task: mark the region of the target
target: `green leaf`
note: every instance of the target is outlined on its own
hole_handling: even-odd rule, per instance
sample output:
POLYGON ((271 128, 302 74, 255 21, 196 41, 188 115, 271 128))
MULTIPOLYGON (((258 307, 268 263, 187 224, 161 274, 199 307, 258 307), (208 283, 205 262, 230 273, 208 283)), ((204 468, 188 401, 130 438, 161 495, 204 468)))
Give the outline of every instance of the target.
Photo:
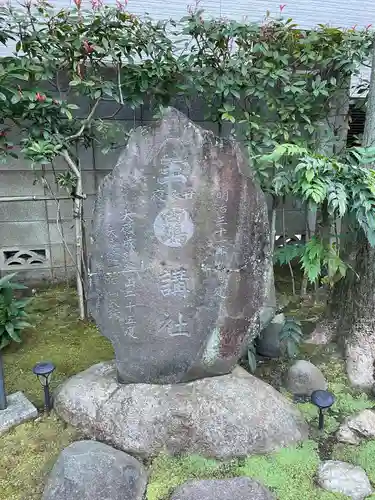
POLYGON ((4 336, 0 336, 0 350, 4 349, 6 346, 10 344, 10 340, 9 337, 2 335, 4 336))
POLYGON ((25 321, 15 321, 13 324, 14 328, 18 330, 24 329, 25 328, 29 328, 33 326, 29 323, 25 321))
POLYGON ((11 339, 18 343, 20 343, 22 340, 16 331, 15 332, 14 325, 11 323, 9 322, 5 324, 5 328, 11 339))
POLYGON ((314 171, 311 169, 310 169, 306 171, 305 176, 307 181, 310 182, 311 182, 315 175, 314 171))
POLYGON ((0 279, 0 288, 1 288, 6 285, 8 285, 11 280, 18 274, 16 273, 11 273, 13 274, 9 274, 0 279))

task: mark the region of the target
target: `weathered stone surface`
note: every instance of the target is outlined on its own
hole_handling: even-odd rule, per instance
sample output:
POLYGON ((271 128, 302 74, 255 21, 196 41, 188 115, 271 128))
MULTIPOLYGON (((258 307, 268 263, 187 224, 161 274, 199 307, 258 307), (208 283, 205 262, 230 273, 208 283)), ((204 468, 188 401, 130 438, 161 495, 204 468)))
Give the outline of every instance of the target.
POLYGON ((63 419, 82 430, 88 436, 108 443, 133 455, 148 458, 165 451, 171 454, 196 453, 209 457, 228 458, 270 451, 282 446, 297 442, 307 437, 307 427, 297 409, 272 387, 237 366, 232 374, 198 380, 193 382, 170 385, 134 384, 118 384, 113 363, 100 363, 71 378, 61 386, 55 397, 55 409, 63 419))
POLYGON ((327 390, 327 382, 319 368, 318 368, 310 362, 305 360, 298 360, 290 367, 286 379, 286 387, 292 394, 309 396, 316 390, 327 390))
POLYGON ((265 297, 265 301, 263 306, 260 311, 259 316, 259 332, 265 329, 270 323, 274 317, 277 309, 277 303, 275 286, 274 275, 273 263, 270 262, 268 273, 268 277, 266 285, 265 297))
POLYGON ((375 341, 373 332, 361 331, 353 335, 353 336, 348 342, 346 348, 346 367, 349 380, 352 386, 362 390, 371 390, 375 384, 374 375, 375 349, 375 341))
POLYGON ((91 312, 102 333, 111 340, 114 346, 119 380, 124 383, 176 383, 230 372, 243 352, 249 336, 259 322, 259 311, 264 305, 269 270, 270 252, 267 208, 264 196, 254 179, 250 168, 238 145, 228 140, 220 140, 195 125, 174 109, 168 107, 162 120, 151 128, 139 128, 131 135, 128 145, 111 174, 102 181, 96 201, 92 237, 89 280, 89 302, 91 312))
POLYGON ((334 325, 329 321, 322 321, 316 325, 316 327, 310 335, 305 341, 305 343, 310 343, 316 345, 325 345, 331 342, 334 332, 334 325))
POLYGON ((256 340, 256 347, 257 353, 265 357, 276 358, 282 355, 281 348, 280 335, 285 323, 285 315, 281 313, 281 314, 276 315, 263 331, 261 332, 259 337, 256 340))
POLYGON ((336 435, 338 442, 350 444, 355 445, 359 444, 361 442, 361 438, 353 431, 348 427, 347 423, 344 422, 340 427, 336 435))
POLYGON ((319 466, 318 475, 318 482, 321 487, 329 491, 341 493, 355 500, 362 500, 373 492, 368 478, 365 472, 362 468, 344 462, 336 461, 325 461, 319 466))
POLYGON ((105 444, 93 441, 78 441, 63 450, 53 468, 46 485, 42 500, 142 500, 147 482, 147 473, 143 466, 134 458, 105 444))
POLYGON ((26 421, 36 418, 38 414, 36 407, 26 398, 22 392, 17 392, 7 396, 7 408, 4 410, 0 410, 0 435, 6 432, 12 428, 26 421))
POLYGON ((345 422, 341 425, 337 435, 339 441, 348 443, 353 444, 358 444, 362 438, 375 439, 375 412, 369 409, 365 409, 358 414, 348 418, 345 422))
POLYGON ((274 500, 275 496, 266 488, 257 482, 249 478, 242 477, 232 479, 192 481, 184 484, 172 495, 171 500, 251 500, 274 500))

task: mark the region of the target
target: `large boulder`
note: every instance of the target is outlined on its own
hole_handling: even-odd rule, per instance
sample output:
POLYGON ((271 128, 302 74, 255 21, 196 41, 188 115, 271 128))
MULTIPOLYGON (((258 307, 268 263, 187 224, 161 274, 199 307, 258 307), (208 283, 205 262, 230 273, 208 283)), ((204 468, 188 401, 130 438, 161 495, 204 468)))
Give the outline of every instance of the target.
POLYGON ((293 394, 303 396, 310 396, 316 390, 327 390, 327 382, 320 369, 310 362, 305 360, 298 360, 290 367, 286 379, 286 388, 293 394))
POLYGON ((186 483, 176 490, 170 500, 251 500, 275 500, 274 495, 266 488, 250 478, 242 477, 232 479, 192 481, 186 483))
POLYGON ((203 379, 185 384, 167 385, 135 384, 124 385, 117 383, 115 365, 108 362, 96 365, 66 381, 57 392, 55 399, 55 409, 62 418, 78 428, 88 436, 108 443, 133 455, 146 458, 152 457, 163 451, 173 454, 194 453, 219 458, 241 457, 254 453, 267 452, 299 441, 307 437, 307 427, 298 410, 271 386, 249 374, 241 368, 236 368, 232 374, 203 379))
POLYGON ((133 132, 113 171, 101 183, 96 199, 91 239, 88 281, 88 299, 90 310, 102 334, 110 339, 114 347, 119 380, 124 383, 175 383, 229 373, 247 349, 248 341, 259 333, 258 326, 270 285, 271 262, 267 204, 246 156, 235 141, 215 137, 211 132, 202 129, 176 110, 168 107, 160 121, 149 127, 140 127, 133 132))
POLYGON ((53 468, 46 485, 42 500, 142 500, 147 482, 147 474, 143 466, 136 459, 121 451, 116 450, 105 444, 93 441, 79 441, 73 443, 63 450, 53 468))
POLYGON ((372 494, 372 489, 368 478, 364 470, 360 467, 343 462, 330 460, 320 464, 318 471, 318 482, 321 487, 329 491, 343 494, 354 500, 361 500, 372 494))

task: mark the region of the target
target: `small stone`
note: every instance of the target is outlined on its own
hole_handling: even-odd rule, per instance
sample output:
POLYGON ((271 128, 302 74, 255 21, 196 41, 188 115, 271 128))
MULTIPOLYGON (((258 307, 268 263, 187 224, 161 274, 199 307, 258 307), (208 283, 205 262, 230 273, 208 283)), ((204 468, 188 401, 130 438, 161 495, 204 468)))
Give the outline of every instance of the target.
POLYGON ((275 358, 280 357, 282 353, 281 350, 280 334, 284 326, 285 322, 285 315, 281 313, 275 316, 272 320, 260 334, 260 335, 256 340, 256 349, 258 354, 265 357, 275 358))
POLYGON ((251 500, 274 500, 275 498, 271 492, 259 483, 249 478, 241 477, 231 479, 215 480, 189 481, 177 489, 170 499, 173 500, 251 500))
POLYGON ((347 422, 347 426, 353 431, 363 437, 368 438, 375 439, 375 412, 369 409, 365 409, 355 416, 348 419, 347 422))
POLYGON ((338 442, 354 445, 360 444, 361 440, 357 434, 349 428, 346 422, 344 422, 340 427, 336 435, 338 442))
POLYGON ((152 458, 162 451, 175 455, 188 453, 223 459, 245 456, 256 453, 264 453, 299 442, 307 437, 308 428, 297 408, 271 386, 238 367, 231 374, 207 378, 184 384, 119 384, 116 377, 115 365, 111 363, 100 363, 64 382, 55 396, 55 411, 65 420, 80 429, 84 435, 107 442, 132 455, 144 458, 152 458))
POLYGON ((73 443, 63 450, 53 468, 46 485, 42 500, 142 500, 147 482, 147 474, 143 466, 134 458, 105 444, 94 441, 79 441, 73 443))
POLYGON ((362 468, 345 462, 329 460, 320 464, 318 471, 318 482, 321 487, 326 490, 339 493, 346 495, 354 500, 361 500, 372 494, 372 489, 368 478, 365 472, 362 468))
POLYGON ((316 390, 327 390, 327 382, 320 369, 310 362, 305 360, 298 360, 290 367, 286 379, 286 388, 293 394, 310 396, 316 390))
POLYGON ((319 323, 310 335, 304 342, 316 345, 325 345, 331 342, 333 335, 333 326, 330 322, 324 321, 319 323))
POLYGON ((0 410, 0 435, 8 431, 13 427, 32 419, 34 419, 38 416, 38 412, 35 406, 26 398, 22 392, 17 392, 7 396, 7 408, 4 410, 0 410))

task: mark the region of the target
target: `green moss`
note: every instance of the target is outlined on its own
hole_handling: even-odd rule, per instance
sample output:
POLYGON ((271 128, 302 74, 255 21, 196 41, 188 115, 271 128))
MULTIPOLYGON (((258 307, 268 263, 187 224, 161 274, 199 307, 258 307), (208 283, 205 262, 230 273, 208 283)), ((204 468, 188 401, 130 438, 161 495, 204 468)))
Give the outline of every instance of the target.
MULTIPOLYGON (((8 393, 23 391, 28 398, 38 406, 42 406, 42 388, 31 370, 35 363, 42 360, 51 360, 57 366, 52 384, 56 385, 66 378, 98 362, 113 358, 113 350, 109 342, 99 334, 94 325, 77 319, 77 302, 74 290, 62 287, 56 287, 40 292, 32 301, 29 307, 30 320, 34 327, 23 332, 23 343, 10 345, 3 351, 6 389, 8 393)), ((19 426, 1 437, 0 470, 0 500, 40 500, 45 473, 50 469, 60 451, 77 437, 77 432, 53 416, 49 416, 19 426)))
POLYGON ((219 478, 223 477, 223 467, 220 462, 203 458, 199 456, 177 457, 172 457, 165 455, 161 455, 153 461, 151 466, 150 481, 147 488, 147 500, 160 500, 168 498, 169 494, 178 486, 191 479, 204 479, 219 478))
POLYGON ((308 441, 299 446, 285 448, 273 454, 266 456, 256 456, 246 459, 244 463, 237 467, 235 471, 236 475, 248 476, 258 480, 274 492, 279 500, 299 500, 302 498, 310 500, 327 500, 341 498, 346 498, 345 496, 329 493, 315 486, 314 482, 314 478, 320 461, 317 450, 317 444, 312 441, 308 441))
POLYGON ((3 351, 5 370, 5 380, 7 391, 10 393, 21 390, 38 406, 42 406, 42 393, 40 385, 31 370, 34 364, 42 360, 50 360, 57 366, 52 384, 56 385, 66 378, 87 368, 95 363, 106 360, 113 359, 113 349, 108 340, 99 334, 96 328, 92 323, 79 321, 78 317, 75 291, 70 288, 56 287, 41 292, 33 299, 29 307, 30 321, 34 328, 23 331, 23 344, 12 344, 3 351))
POLYGON ((78 438, 78 433, 71 427, 67 426, 54 416, 52 415, 19 426, 1 437, 0 470, 0 500, 40 500, 45 476, 51 468, 61 450, 78 438))
POLYGON ((331 384, 331 388, 332 392, 336 395, 336 400, 335 405, 331 408, 334 412, 342 417, 346 417, 352 415, 361 411, 365 409, 372 408, 375 406, 374 402, 370 400, 366 394, 362 393, 350 393, 347 387, 342 385, 335 384, 331 384))
POLYGON ((275 493, 279 500, 300 500, 302 497, 307 500, 325 500, 344 499, 346 496, 326 492, 315 485, 314 478, 320 461, 317 451, 317 445, 312 441, 307 441, 301 445, 282 449, 275 453, 264 456, 253 456, 243 460, 236 460, 226 463, 210 460, 195 456, 182 458, 175 458, 162 455, 155 459, 151 466, 150 480, 147 491, 147 500, 167 500, 173 490, 188 480, 201 479, 212 479, 245 476, 256 479, 275 493))
MULTIPOLYGON (((312 432, 318 429, 318 412, 317 407, 310 403, 298 403, 297 406, 306 421, 311 427, 312 432)), ((315 432, 314 438, 324 438, 328 435, 332 434, 337 431, 340 425, 340 420, 335 413, 334 414, 331 410, 325 413, 324 422, 324 435, 320 432, 315 432)))
POLYGON ((372 484, 375 484, 375 443, 374 439, 369 441, 366 441, 357 446, 338 443, 335 447, 332 454, 333 459, 344 461, 360 466, 365 470, 372 484))

